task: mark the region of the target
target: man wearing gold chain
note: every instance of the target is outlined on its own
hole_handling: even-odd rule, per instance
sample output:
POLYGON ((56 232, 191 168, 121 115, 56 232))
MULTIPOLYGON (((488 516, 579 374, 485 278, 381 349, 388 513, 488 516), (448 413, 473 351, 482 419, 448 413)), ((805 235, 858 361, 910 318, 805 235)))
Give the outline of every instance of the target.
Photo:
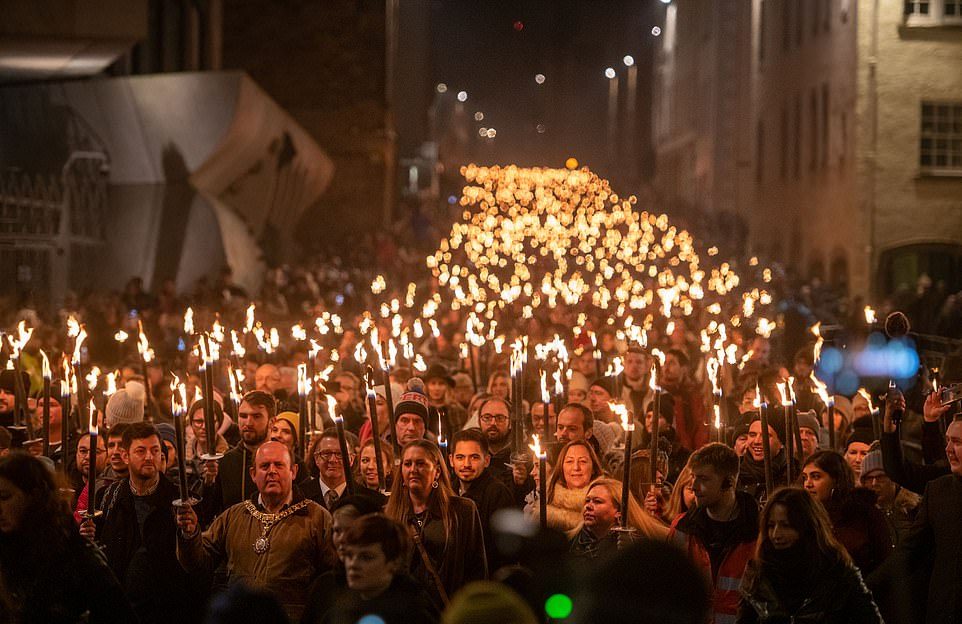
POLYGON ((229 583, 241 582, 273 593, 293 621, 299 621, 311 582, 320 574, 330 569, 335 559, 331 539, 331 516, 324 508, 293 491, 293 482, 297 471, 287 446, 277 442, 266 442, 257 450, 251 475, 257 489, 250 499, 232 506, 217 517, 206 531, 199 531, 197 515, 189 506, 179 508, 177 520, 179 528, 177 555, 180 564, 189 572, 211 572, 225 559, 229 572, 229 583))

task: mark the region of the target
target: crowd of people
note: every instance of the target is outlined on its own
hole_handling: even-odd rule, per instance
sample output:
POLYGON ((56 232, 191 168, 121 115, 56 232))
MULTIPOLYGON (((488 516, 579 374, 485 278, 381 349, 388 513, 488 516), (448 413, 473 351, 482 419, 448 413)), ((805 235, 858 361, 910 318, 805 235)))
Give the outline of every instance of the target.
MULTIPOLYGON (((235 364, 244 371, 242 392, 232 401, 226 369, 215 372, 213 401, 190 400, 181 437, 171 404, 171 371, 182 371, 190 398, 204 385, 182 321, 189 302, 201 323, 241 316, 250 301, 228 274, 184 300, 169 283, 149 295, 135 279, 121 295, 90 295, 49 317, 29 309, 16 312, 36 330, 16 364, 0 373, 0 622, 217 622, 241 616, 275 622, 706 622, 950 623, 962 621, 962 577, 954 572, 962 553, 962 422, 932 389, 925 367, 874 406, 872 392, 820 398, 812 378, 817 356, 808 326, 820 317, 842 325, 856 323, 859 310, 826 309, 824 290, 782 284, 778 299, 781 331, 772 336, 748 326, 730 328, 734 355, 720 370, 721 399, 711 394, 697 312, 651 328, 646 345, 635 344, 612 329, 598 310, 588 316, 598 346, 570 332, 582 310, 557 309, 513 324, 534 345, 558 334, 569 338, 570 358, 563 392, 541 401, 535 362, 523 380, 509 372, 509 350, 465 348, 464 314, 448 308, 412 347, 418 358, 399 358, 387 379, 372 377, 357 356, 365 310, 377 308, 368 286, 388 267, 420 290, 438 292, 438 284, 420 277, 418 256, 380 243, 350 264, 331 258, 271 272, 256 303, 259 320, 307 319, 336 308, 343 328, 327 342, 335 366, 315 400, 311 423, 299 401, 297 366, 308 358, 308 346, 295 343, 270 352, 251 347, 235 364), (38 351, 70 353, 70 340, 60 330, 70 314, 81 318, 90 337, 81 361, 118 371, 116 392, 96 406, 103 429, 88 431, 86 413, 59 392, 58 373, 45 400, 38 351), (143 363, 134 345, 113 339, 118 328, 135 335, 143 329, 158 357, 143 363), (18 385, 25 389, 29 428, 16 418, 18 385), (546 459, 539 462, 529 448, 532 432, 540 435, 546 459), (712 420, 715 406, 724 417, 719 427, 712 420), (629 410, 627 430, 617 406, 629 410), (783 401, 788 383, 795 400, 783 401)), ((391 335, 390 317, 382 314, 382 332, 391 335)))

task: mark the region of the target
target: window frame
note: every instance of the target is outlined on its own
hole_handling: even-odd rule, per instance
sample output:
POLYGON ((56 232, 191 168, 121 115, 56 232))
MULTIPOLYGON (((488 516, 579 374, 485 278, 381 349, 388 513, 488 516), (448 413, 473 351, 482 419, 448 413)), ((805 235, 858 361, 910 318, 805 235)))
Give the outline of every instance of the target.
MULTIPOLYGON (((918 109, 919 115, 917 128, 919 133, 917 162, 920 177, 962 177, 962 100, 934 100, 920 100, 918 109), (945 131, 936 128, 929 130, 925 129, 926 118, 925 113, 925 107, 947 107, 949 114, 949 129, 945 131), (946 141, 948 145, 945 150, 948 161, 946 165, 939 165, 934 162, 939 151, 935 145, 935 141, 946 141), (927 152, 933 160, 928 164, 923 164, 923 156, 927 152), (927 148, 923 147, 923 141, 931 141, 931 146, 927 148), (959 143, 959 147, 953 151, 951 144, 955 142, 959 143), (959 164, 952 165, 953 156, 959 164)), ((938 120, 940 115, 934 114, 933 119, 938 120)))

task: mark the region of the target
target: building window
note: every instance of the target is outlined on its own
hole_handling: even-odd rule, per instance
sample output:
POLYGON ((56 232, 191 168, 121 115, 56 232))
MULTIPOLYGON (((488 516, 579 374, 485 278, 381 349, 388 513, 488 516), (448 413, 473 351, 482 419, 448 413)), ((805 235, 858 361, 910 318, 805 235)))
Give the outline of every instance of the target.
POLYGON ((930 0, 905 0, 905 15, 911 15, 915 14, 920 15, 929 15, 930 9, 930 0))
POLYGON ((962 0, 905 0, 904 5, 905 22, 907 26, 936 26, 944 24, 962 24, 962 0))
POLYGON ((923 102, 921 109, 920 154, 920 167, 923 174, 940 175, 938 174, 962 175, 962 101, 957 102, 923 102))

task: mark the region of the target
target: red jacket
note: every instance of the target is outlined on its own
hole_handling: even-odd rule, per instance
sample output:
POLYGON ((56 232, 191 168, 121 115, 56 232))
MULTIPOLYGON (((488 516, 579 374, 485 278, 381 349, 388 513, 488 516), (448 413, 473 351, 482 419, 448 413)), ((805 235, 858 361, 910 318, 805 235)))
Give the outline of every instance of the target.
POLYGON ((704 398, 698 388, 690 384, 686 384, 676 389, 666 388, 667 392, 671 395, 674 402, 673 409, 673 424, 679 444, 690 451, 695 451, 709 442, 709 428, 707 424, 708 413, 704 398))
POLYGON ((740 511, 736 542, 724 552, 723 560, 716 566, 717 572, 712 576, 713 566, 703 540, 698 536, 704 524, 700 521, 706 516, 706 512, 697 508, 682 515, 670 532, 669 539, 686 550, 690 558, 711 579, 713 609, 712 620, 713 624, 734 624, 741 600, 740 586, 747 564, 754 556, 756 544, 757 527, 757 506, 752 498, 739 494, 739 503, 740 511))

